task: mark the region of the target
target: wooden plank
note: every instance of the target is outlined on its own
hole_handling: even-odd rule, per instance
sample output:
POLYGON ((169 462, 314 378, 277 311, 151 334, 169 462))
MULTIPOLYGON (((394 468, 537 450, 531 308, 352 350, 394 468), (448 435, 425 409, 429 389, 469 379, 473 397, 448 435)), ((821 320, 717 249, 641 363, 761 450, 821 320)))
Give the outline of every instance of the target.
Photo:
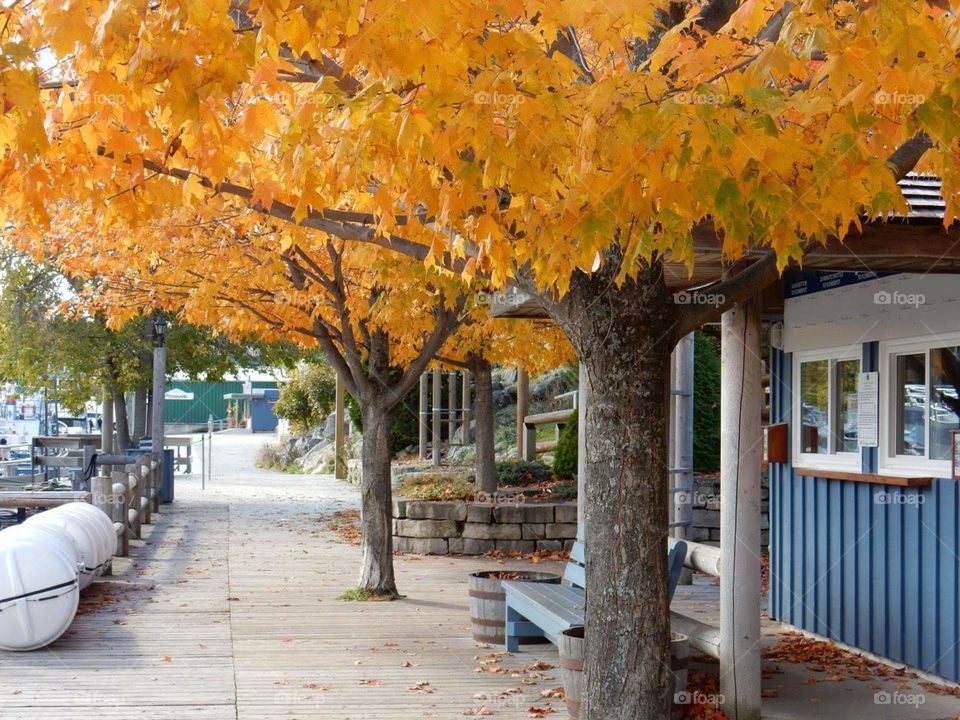
POLYGON ((932 484, 933 478, 920 476, 912 477, 904 477, 865 473, 848 472, 835 470, 812 468, 794 467, 794 473, 799 476, 814 478, 823 478, 865 483, 896 486, 901 487, 928 487, 932 484))
POLYGON ((9 508, 50 508, 74 502, 90 502, 90 494, 85 492, 63 491, 0 491, 0 507, 9 508))

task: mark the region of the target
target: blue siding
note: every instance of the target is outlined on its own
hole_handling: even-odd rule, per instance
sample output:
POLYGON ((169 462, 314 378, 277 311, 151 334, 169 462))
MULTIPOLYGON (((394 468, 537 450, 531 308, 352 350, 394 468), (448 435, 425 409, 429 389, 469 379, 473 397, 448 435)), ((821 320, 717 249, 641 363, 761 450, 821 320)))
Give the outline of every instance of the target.
MULTIPOLYGON (((770 467, 770 545, 771 581, 769 604, 770 617, 959 682, 960 676, 960 490, 954 480, 935 480, 930 488, 910 489, 798 476, 788 464, 776 464, 770 467), (882 502, 884 494, 895 502, 882 502)), ((791 421, 791 355, 774 350, 771 357, 771 422, 791 421)), ((863 370, 877 370, 877 343, 863 345, 863 370)), ((864 472, 877 471, 876 449, 862 450, 864 472)))

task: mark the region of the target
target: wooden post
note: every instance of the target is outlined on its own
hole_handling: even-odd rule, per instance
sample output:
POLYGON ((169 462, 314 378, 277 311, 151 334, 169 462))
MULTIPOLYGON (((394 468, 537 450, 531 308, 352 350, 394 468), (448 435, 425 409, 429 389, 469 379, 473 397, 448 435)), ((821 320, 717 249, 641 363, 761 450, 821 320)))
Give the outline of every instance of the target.
POLYGON ((127 509, 127 497, 129 493, 129 488, 126 478, 126 474, 122 471, 113 471, 111 475, 112 483, 112 509, 111 516, 114 522, 122 525, 122 531, 119 537, 118 555, 125 557, 129 555, 130 524, 127 509))
POLYGON ((143 513, 142 523, 147 524, 152 524, 152 511, 154 504, 154 497, 153 493, 156 488, 154 472, 149 461, 145 464, 141 462, 137 467, 137 473, 141 480, 142 488, 140 495, 147 500, 143 513))
POLYGON ((102 392, 102 426, 101 449, 104 454, 114 454, 114 444, 113 440, 114 430, 114 408, 112 396, 105 387, 102 392))
POLYGON ((418 455, 420 460, 426 460, 428 455, 427 453, 428 435, 428 423, 427 419, 428 411, 428 373, 424 373, 420 375, 419 392, 419 411, 418 415, 419 437, 418 455))
POLYGON ((439 467, 441 460, 441 419, 442 397, 442 381, 441 370, 435 369, 433 373, 432 402, 432 464, 439 467))
POLYGON ((448 379, 448 392, 449 400, 447 420, 448 418, 448 445, 453 445, 453 437, 456 431, 457 421, 457 416, 459 408, 459 396, 457 390, 457 375, 456 371, 450 371, 448 379))
POLYGON ((528 413, 529 378, 525 369, 518 367, 517 371, 516 394, 516 439, 517 457, 524 460, 524 440, 525 430, 524 419, 528 413))
POLYGON ((760 358, 760 312, 758 302, 751 300, 736 306, 722 315, 721 390, 721 483, 720 676, 720 692, 724 699, 722 709, 729 720, 759 720, 761 701, 761 650, 760 646, 761 578, 760 545, 762 364, 760 358))
POLYGON ((144 491, 144 481, 141 477, 139 465, 133 464, 124 466, 125 481, 129 489, 128 496, 127 511, 133 538, 140 539, 142 535, 142 514, 140 501, 144 491))
POLYGON ((580 362, 578 372, 578 384, 577 411, 578 425, 577 499, 578 521, 578 537, 581 541, 585 540, 584 533, 586 514, 586 497, 587 489, 586 466, 586 415, 589 399, 588 376, 585 363, 580 362))
POLYGON ((339 372, 336 376, 335 397, 335 478, 340 479, 346 479, 347 475, 345 440, 345 388, 339 372))
MULTIPOLYGON (((113 519, 113 486, 111 478, 107 475, 99 475, 90 478, 91 504, 98 508, 108 516, 106 517, 113 519)), ((103 575, 112 575, 112 561, 110 561, 104 570, 103 575)))
POLYGON ((471 427, 472 423, 471 394, 470 385, 472 378, 469 370, 464 370, 462 374, 461 402, 462 410, 462 429, 461 433, 462 437, 462 441, 465 446, 472 443, 472 436, 471 427))

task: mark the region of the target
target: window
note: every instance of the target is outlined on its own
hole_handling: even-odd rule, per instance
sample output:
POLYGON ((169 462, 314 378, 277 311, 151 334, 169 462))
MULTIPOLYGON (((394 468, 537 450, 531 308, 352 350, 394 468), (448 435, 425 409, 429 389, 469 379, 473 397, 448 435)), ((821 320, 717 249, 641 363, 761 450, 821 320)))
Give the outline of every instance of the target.
POLYGON ((882 349, 888 373, 891 401, 884 435, 887 442, 881 449, 881 464, 888 470, 932 474, 937 477, 950 477, 951 432, 960 428, 960 346, 955 338, 951 344, 945 338, 937 338, 935 342, 913 342, 891 343, 882 349))
POLYGON ((825 351, 814 353, 797 353, 795 363, 794 446, 798 451, 797 464, 801 466, 860 470, 860 459, 857 432, 857 391, 860 369, 859 357, 851 357, 849 348, 842 351, 825 351))

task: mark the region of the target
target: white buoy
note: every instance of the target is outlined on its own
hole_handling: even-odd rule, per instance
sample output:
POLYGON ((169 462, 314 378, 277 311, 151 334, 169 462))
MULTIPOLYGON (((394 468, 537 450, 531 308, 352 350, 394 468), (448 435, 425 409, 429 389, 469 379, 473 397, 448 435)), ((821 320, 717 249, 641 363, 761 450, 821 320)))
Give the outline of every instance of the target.
POLYGON ((53 526, 63 530, 75 541, 80 550, 83 565, 80 576, 80 589, 85 588, 105 570, 116 549, 116 538, 112 524, 103 512, 92 506, 84 503, 72 503, 33 515, 25 525, 53 526))
POLYGON ((0 650, 25 651, 41 648, 56 640, 68 629, 76 613, 79 600, 79 580, 80 558, 79 549, 67 533, 59 528, 21 525, 0 532, 0 650))

